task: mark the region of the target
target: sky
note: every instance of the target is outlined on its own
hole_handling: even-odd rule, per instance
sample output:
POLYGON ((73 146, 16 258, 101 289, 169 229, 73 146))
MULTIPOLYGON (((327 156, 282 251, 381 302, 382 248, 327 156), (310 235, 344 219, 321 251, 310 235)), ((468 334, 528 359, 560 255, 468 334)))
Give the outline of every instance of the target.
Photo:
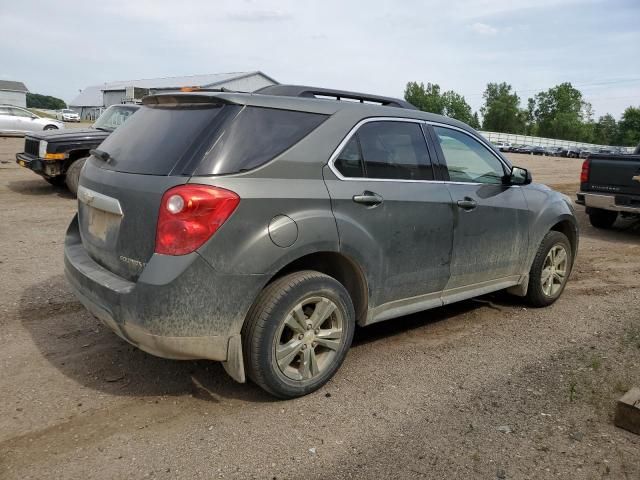
POLYGON ((527 98, 567 80, 581 90, 597 116, 611 112, 617 119, 628 105, 640 106, 640 0, 612 0, 590 1, 566 0, 433 0, 429 1, 333 0, 173 0, 62 0, 56 1, 0 0, 0 24, 3 30, 0 45, 0 79, 23 81, 32 92, 60 97, 69 103, 85 86, 120 80, 213 73, 260 70, 282 83, 313 85, 401 97, 407 81, 438 83, 444 91, 451 89, 463 94, 475 111, 482 105, 482 94, 488 82, 507 82, 513 86, 525 107, 527 98))

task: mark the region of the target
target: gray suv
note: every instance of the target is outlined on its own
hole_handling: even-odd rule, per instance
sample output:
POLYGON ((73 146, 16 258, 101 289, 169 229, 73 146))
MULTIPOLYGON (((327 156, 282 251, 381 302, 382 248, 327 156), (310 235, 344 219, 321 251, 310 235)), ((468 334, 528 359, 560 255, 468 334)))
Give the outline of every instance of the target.
POLYGON ((65 272, 76 295, 89 310, 125 340, 154 355, 176 359, 209 359, 222 361, 227 372, 240 383, 247 377, 272 394, 285 399, 315 391, 332 377, 346 356, 355 328, 505 289, 536 306, 548 306, 560 296, 569 277, 578 243, 577 224, 569 197, 532 182, 527 170, 512 166, 490 143, 467 125, 452 119, 419 111, 404 101, 349 92, 294 86, 273 86, 254 94, 198 91, 146 97, 138 113, 106 139, 85 163, 78 192, 78 212, 65 235, 65 272))

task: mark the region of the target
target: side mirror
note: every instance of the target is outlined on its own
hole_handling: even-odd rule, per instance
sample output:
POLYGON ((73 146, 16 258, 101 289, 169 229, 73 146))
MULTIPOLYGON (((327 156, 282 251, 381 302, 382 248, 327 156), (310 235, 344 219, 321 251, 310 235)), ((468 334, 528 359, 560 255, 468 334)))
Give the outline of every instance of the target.
POLYGON ((514 166, 509 176, 509 184, 514 185, 527 185, 532 183, 532 178, 531 174, 527 169, 519 167, 514 166))

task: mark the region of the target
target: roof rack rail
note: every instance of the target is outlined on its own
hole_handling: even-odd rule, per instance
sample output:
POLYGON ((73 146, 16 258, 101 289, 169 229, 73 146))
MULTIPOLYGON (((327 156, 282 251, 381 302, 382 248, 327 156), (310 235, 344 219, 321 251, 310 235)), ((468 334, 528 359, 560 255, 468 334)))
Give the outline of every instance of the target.
POLYGON ((312 98, 354 101, 361 103, 368 103, 401 108, 417 110, 417 107, 404 100, 388 97, 326 88, 294 85, 270 85, 262 88, 253 93, 268 95, 312 98))

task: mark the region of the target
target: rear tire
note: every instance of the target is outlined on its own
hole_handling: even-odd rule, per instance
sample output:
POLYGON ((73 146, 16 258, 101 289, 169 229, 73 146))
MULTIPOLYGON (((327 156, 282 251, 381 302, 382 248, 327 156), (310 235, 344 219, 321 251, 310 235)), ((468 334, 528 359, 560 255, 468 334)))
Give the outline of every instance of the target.
POLYGON ((292 273, 274 281, 263 290, 250 310, 242 330, 243 355, 247 376, 260 387, 278 398, 294 398, 313 392, 325 384, 336 372, 345 358, 352 341, 355 325, 355 314, 353 304, 345 287, 333 278, 319 272, 309 270, 292 273))
POLYGON ((77 195, 80 174, 83 167, 85 163, 87 158, 82 158, 74 161, 68 168, 66 174, 66 184, 69 190, 73 195, 77 195))
POLYGON ((529 281, 526 299, 531 306, 538 307, 545 307, 554 303, 561 295, 566 285, 573 263, 573 252, 568 238, 559 231, 549 231, 542 240, 529 274, 529 281))
POLYGON ((591 208, 589 214, 589 218, 591 225, 595 227, 601 229, 610 229, 616 221, 618 216, 618 212, 605 210, 601 209, 591 208))

